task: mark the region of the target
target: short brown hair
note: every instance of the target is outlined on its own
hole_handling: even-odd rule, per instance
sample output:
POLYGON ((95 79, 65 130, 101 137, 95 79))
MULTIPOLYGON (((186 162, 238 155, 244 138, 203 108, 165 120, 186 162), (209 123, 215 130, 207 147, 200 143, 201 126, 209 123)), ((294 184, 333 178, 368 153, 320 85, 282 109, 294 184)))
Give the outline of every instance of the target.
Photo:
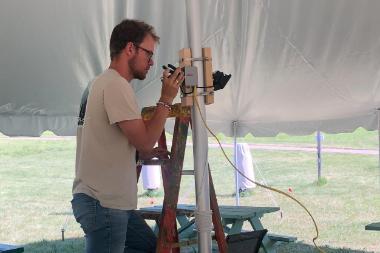
POLYGON ((148 34, 152 36, 155 41, 158 42, 160 38, 155 34, 154 28, 150 25, 142 21, 129 19, 126 19, 117 25, 116 25, 112 32, 110 40, 110 53, 111 61, 116 56, 124 49, 128 42, 132 42, 137 44, 137 45, 141 43, 148 34))

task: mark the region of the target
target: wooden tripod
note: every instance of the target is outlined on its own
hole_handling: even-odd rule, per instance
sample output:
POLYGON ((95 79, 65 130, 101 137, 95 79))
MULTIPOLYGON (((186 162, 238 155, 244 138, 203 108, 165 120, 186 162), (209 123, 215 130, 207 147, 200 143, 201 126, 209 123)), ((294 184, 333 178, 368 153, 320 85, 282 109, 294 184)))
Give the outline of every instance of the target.
MULTIPOLYGON (((173 106, 169 117, 175 117, 175 123, 171 151, 171 155, 168 159, 161 161, 162 174, 164 190, 164 198, 162 212, 159 221, 159 232, 156 253, 180 253, 180 245, 178 235, 176 219, 177 206, 184 159, 187 138, 190 121, 190 107, 182 107, 180 103, 173 106)), ((214 226, 215 236, 220 253, 227 253, 227 246, 222 224, 215 192, 210 171, 209 170, 210 186, 210 202, 212 213, 212 221, 214 226)), ((148 120, 153 113, 155 107, 148 107, 143 109, 142 114, 144 120, 148 120)), ((158 141, 158 146, 167 150, 165 130, 158 141)))

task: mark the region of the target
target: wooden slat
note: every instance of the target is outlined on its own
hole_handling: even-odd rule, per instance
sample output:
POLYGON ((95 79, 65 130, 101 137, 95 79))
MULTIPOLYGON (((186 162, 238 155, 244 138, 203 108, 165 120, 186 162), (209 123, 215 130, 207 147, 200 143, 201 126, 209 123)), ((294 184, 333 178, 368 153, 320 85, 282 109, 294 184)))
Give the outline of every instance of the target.
MULTIPOLYGON (((278 207, 264 207, 242 206, 231 206, 221 205, 217 207, 219 207, 220 217, 224 219, 249 219, 255 217, 261 217, 265 214, 275 212, 281 209, 278 207)), ((195 205, 187 204, 177 204, 177 214, 189 216, 193 216, 195 211, 196 207, 195 205)), ((162 205, 156 205, 158 206, 146 207, 139 209, 144 212, 144 211, 161 213, 162 209, 162 205)))
MULTIPOLYGON (((192 55, 191 50, 190 48, 184 48, 179 51, 179 63, 180 67, 189 66, 193 65, 192 64, 191 59, 192 55)), ((181 98, 181 102, 182 106, 193 106, 193 97, 190 95, 188 95, 181 98)), ((188 88, 184 87, 185 92, 188 93, 192 92, 192 88, 188 88)))
POLYGON ((253 217, 262 217, 264 214, 278 211, 281 209, 278 207, 261 207, 241 206, 237 206, 239 207, 233 206, 225 206, 221 205, 223 206, 219 206, 219 209, 222 217, 226 219, 247 219, 253 217))
MULTIPOLYGON (((183 106, 182 104, 178 103, 171 106, 171 110, 169 114, 168 118, 177 117, 190 117, 191 115, 191 108, 187 106, 183 106)), ((143 107, 141 115, 142 115, 142 119, 146 121, 146 120, 150 120, 153 116, 156 106, 153 106, 149 107, 143 107)))
MULTIPOLYGON (((206 88, 205 91, 210 92, 214 90, 213 86, 212 67, 212 59, 211 48, 202 48, 202 55, 204 59, 206 59, 203 63, 204 84, 206 87, 210 87, 208 88, 206 88)), ((214 103, 214 95, 212 94, 205 96, 205 104, 208 105, 214 103)))
MULTIPOLYGON (((160 204, 159 206, 145 207, 141 208, 137 210, 136 211, 142 215, 148 214, 152 216, 155 214, 159 216, 162 212, 162 207, 160 204)), ((194 215, 194 208, 192 209, 185 208, 181 208, 181 205, 178 205, 176 211, 176 215, 184 215, 190 217, 194 215)))

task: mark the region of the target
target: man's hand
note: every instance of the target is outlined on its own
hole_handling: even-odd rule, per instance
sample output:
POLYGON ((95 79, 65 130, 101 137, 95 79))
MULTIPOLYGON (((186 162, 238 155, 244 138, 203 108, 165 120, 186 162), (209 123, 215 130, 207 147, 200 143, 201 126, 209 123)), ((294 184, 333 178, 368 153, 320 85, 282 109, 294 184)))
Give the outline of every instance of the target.
MULTIPOLYGON (((163 74, 161 96, 159 101, 163 103, 164 106, 157 106, 156 110, 152 118, 148 121, 144 121, 140 119, 131 120, 127 120, 121 121, 117 123, 128 140, 139 152, 150 153, 152 149, 162 133, 166 119, 169 113, 170 108, 168 108, 172 103, 178 92, 180 84, 184 79, 184 74, 182 73, 180 68, 178 68, 170 75, 168 70, 165 70, 163 74)), ((167 159, 167 153, 166 156, 167 159)))
POLYGON ((163 73, 162 81, 162 85, 160 101, 170 104, 172 104, 173 99, 175 98, 178 92, 180 84, 183 82, 184 78, 184 74, 181 70, 181 68, 177 68, 171 75, 169 72, 169 70, 165 70, 163 73))
POLYGON ((140 152, 139 150, 139 160, 150 160, 153 158, 157 158, 161 160, 165 160, 169 159, 170 152, 164 149, 157 147, 155 148, 154 148, 149 152, 140 152))

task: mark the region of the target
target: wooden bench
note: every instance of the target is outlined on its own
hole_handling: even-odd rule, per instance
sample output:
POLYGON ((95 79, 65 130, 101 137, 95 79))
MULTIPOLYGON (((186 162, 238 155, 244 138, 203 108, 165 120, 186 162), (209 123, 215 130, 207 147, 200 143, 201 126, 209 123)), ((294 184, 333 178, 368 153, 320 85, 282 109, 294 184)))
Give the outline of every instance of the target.
MULTIPOLYGON (((276 212, 280 210, 279 207, 263 207, 241 206, 228 206, 220 205, 219 210, 221 215, 222 221, 226 234, 237 234, 242 233, 243 223, 247 221, 251 224, 253 230, 260 230, 264 229, 263 225, 260 220, 265 214, 276 212)), ((180 240, 197 237, 196 230, 194 230, 194 217, 195 205, 189 205, 179 204, 177 208, 177 220, 180 225, 178 231, 180 240)), ((270 253, 275 252, 273 247, 276 243, 287 242, 293 242, 297 240, 297 238, 293 236, 271 234, 267 234, 263 240, 263 247, 266 253, 270 253)), ((162 209, 162 206, 155 206, 151 207, 146 207, 136 211, 145 219, 155 220, 158 225, 162 209)), ((158 226, 155 227, 155 232, 158 233, 158 226)))
POLYGON ((276 252, 275 249, 275 245, 279 244, 280 243, 289 243, 294 242, 298 239, 296 237, 292 236, 282 235, 270 233, 268 233, 266 237, 263 241, 263 245, 265 245, 265 252, 268 253, 272 253, 276 252))
POLYGON ((269 239, 274 241, 283 242, 288 242, 286 243, 295 242, 297 239, 297 237, 284 235, 275 234, 269 233, 268 236, 269 239))
MULTIPOLYGON (((179 224, 178 232, 180 239, 191 238, 197 236, 196 231, 193 230, 195 219, 189 217, 194 216, 194 209, 179 208, 182 206, 180 204, 178 209, 177 207, 177 220, 179 224)), ((161 217, 162 206, 154 206, 150 207, 141 208, 135 211, 143 218, 149 220, 155 220, 156 224, 153 229, 154 233, 158 236, 159 229, 160 215, 161 217)))
POLYGON ((367 230, 380 231, 380 222, 376 222, 378 223, 372 223, 365 226, 365 230, 367 230))
POLYGON ((24 252, 24 247, 20 246, 17 246, 5 244, 0 244, 0 253, 20 253, 24 252))

